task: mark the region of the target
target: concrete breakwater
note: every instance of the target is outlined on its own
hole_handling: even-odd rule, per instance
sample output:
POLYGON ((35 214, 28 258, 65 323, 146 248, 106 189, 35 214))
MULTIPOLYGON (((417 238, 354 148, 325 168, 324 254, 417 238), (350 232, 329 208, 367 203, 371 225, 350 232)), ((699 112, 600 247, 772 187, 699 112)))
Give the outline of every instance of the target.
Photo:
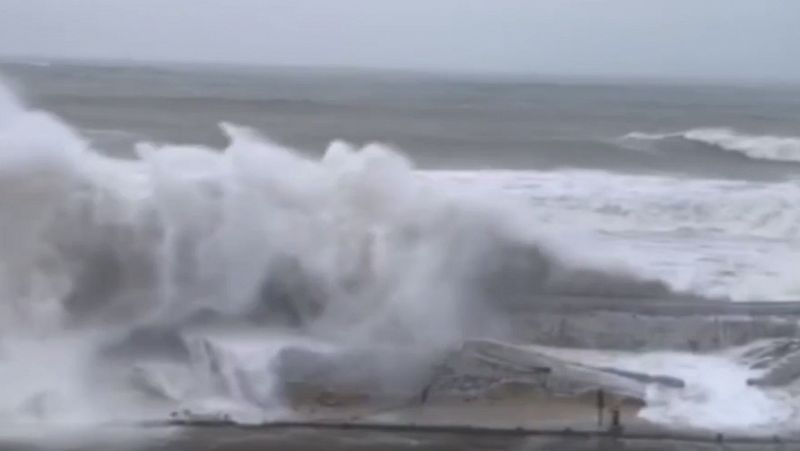
POLYGON ((551 346, 639 351, 644 350, 711 351, 747 344, 757 340, 796 337, 800 336, 800 302, 756 302, 742 303, 689 299, 677 299, 659 300, 563 297, 550 297, 536 301, 535 308, 524 306, 510 306, 508 330, 512 331, 511 342, 533 343, 551 346))
MULTIPOLYGON (((223 423, 197 423, 177 421, 167 425, 185 427, 182 434, 172 437, 170 441, 183 444, 202 443, 215 450, 232 451, 259 449, 257 446, 282 445, 274 449, 333 450, 377 449, 388 450, 432 450, 511 449, 537 451, 545 450, 606 451, 639 449, 653 451, 681 450, 686 451, 738 450, 781 451, 800 449, 800 441, 776 436, 763 437, 670 431, 652 428, 621 433, 599 430, 588 431, 521 428, 504 428, 465 426, 445 426, 410 424, 311 422, 279 422, 255 426, 241 426, 223 423)), ((158 449, 185 449, 167 446, 158 449)))

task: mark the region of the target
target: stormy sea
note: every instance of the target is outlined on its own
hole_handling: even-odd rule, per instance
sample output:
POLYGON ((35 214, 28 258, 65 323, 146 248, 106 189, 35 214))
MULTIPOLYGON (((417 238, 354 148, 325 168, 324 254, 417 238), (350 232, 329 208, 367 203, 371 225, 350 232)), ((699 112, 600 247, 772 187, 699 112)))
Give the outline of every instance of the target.
MULTIPOLYGON (((500 343, 522 344, 517 312, 568 299, 587 303, 629 298, 638 302, 747 303, 800 299, 800 87, 608 80, 495 78, 372 71, 179 65, 90 64, 83 62, 14 61, 0 65, 0 431, 22 444, 46 428, 57 431, 161 422, 189 412, 243 425, 285 419, 291 409, 283 380, 308 354, 331 361, 348 355, 335 376, 378 393, 415 393, 437 353, 477 338, 481 355, 498 355, 500 343)), ((752 347, 701 358, 693 354, 624 354, 571 350, 553 355, 636 371, 673 372, 695 391, 671 397, 647 388, 642 416, 653 424, 743 430, 798 422, 792 389, 777 394, 740 384, 751 375, 752 347)), ((419 445, 419 438, 379 438, 375 449, 419 445)), ((436 449, 467 449, 450 441, 436 449)), ((42 446, 65 446, 65 438, 42 446)))

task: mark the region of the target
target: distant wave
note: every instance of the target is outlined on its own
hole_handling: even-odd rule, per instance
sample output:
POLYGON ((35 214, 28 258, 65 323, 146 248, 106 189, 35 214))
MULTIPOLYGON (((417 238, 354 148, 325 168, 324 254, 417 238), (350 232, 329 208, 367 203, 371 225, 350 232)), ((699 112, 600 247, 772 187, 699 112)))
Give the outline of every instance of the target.
POLYGON ((635 132, 629 133, 622 138, 626 140, 640 140, 657 141, 669 139, 681 139, 706 145, 732 152, 736 152, 752 159, 759 160, 793 162, 800 162, 800 137, 764 135, 753 135, 740 132, 730 128, 696 128, 683 131, 668 133, 653 133, 635 132))

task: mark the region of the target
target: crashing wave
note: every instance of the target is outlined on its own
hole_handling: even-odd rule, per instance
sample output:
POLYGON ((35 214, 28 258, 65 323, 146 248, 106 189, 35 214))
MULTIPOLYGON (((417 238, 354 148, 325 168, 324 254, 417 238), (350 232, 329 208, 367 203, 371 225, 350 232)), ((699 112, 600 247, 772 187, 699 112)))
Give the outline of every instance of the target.
POLYGON ((67 376, 37 378, 0 387, 0 412, 32 411, 47 419, 72 417, 77 409, 109 420, 108 412, 131 412, 141 405, 164 410, 218 400, 263 410, 278 403, 271 390, 272 359, 282 348, 271 337, 251 338, 235 346, 195 330, 282 330, 346 347, 364 343, 432 347, 455 342, 466 336, 492 333, 508 303, 533 306, 542 295, 671 297, 674 293, 666 284, 611 265, 570 258, 536 226, 535 215, 522 206, 455 192, 422 177, 402 155, 377 143, 360 149, 335 141, 320 160, 305 158, 244 128, 222 124, 231 144, 224 149, 174 145, 141 144, 136 159, 114 159, 91 148, 80 135, 51 114, 29 110, 9 93, 0 91, 0 220, 4 237, 0 250, 0 343, 9 346, 16 342, 34 343, 24 353, 1 354, 0 378, 15 377, 22 367, 48 367, 48 373, 67 376), (69 342, 71 359, 52 359, 53 349, 63 349, 69 342), (51 399, 67 399, 54 411, 41 395, 51 399))
POLYGON ((730 128, 696 128, 672 133, 654 133, 632 132, 623 136, 623 140, 634 140, 657 141, 677 138, 710 146, 726 151, 735 152, 755 160, 791 162, 800 162, 800 137, 764 135, 755 135, 742 133, 730 128))

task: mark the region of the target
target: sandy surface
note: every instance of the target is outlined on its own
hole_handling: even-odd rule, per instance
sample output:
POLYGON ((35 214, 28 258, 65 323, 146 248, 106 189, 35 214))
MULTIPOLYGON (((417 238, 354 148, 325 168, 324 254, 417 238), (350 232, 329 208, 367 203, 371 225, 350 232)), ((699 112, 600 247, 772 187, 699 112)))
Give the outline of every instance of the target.
MULTIPOLYGON (((421 404, 418 400, 402 403, 387 403, 375 405, 359 405, 340 407, 310 406, 297 406, 298 419, 318 421, 337 422, 343 421, 354 422, 437 425, 479 425, 484 427, 501 428, 549 429, 558 430, 569 428, 576 431, 604 431, 609 427, 611 419, 610 407, 604 410, 604 421, 602 425, 598 425, 598 413, 592 401, 586 398, 561 398, 544 396, 539 394, 517 393, 512 397, 504 399, 459 400, 455 399, 435 403, 421 404)), ((637 417, 640 406, 623 403, 620 407, 620 419, 624 427, 634 427, 640 430, 654 428, 652 424, 637 417)))
POLYGON ((24 440, 0 440, 0 449, 19 451, 33 450, 86 451, 114 450, 127 451, 262 451, 266 450, 285 451, 342 451, 347 450, 412 451, 500 450, 533 451, 624 451, 639 450, 644 451, 743 450, 782 451, 800 449, 800 444, 775 442, 770 440, 751 441, 732 438, 717 442, 714 436, 684 437, 642 436, 619 436, 592 434, 508 431, 422 429, 338 428, 304 426, 253 428, 226 426, 160 429, 144 428, 134 437, 127 431, 117 436, 108 431, 84 431, 82 435, 63 440, 41 437, 24 440))
POLYGON ((499 400, 455 401, 425 405, 357 405, 330 407, 304 405, 298 411, 294 422, 257 426, 239 426, 230 424, 156 425, 134 429, 89 429, 62 436, 50 436, 40 433, 14 439, 0 439, 0 450, 54 450, 91 451, 110 450, 151 451, 254 451, 258 450, 301 451, 378 450, 382 451, 459 450, 603 451, 630 450, 668 451, 705 450, 784 450, 800 449, 800 443, 779 443, 768 437, 757 438, 724 437, 720 444, 715 434, 708 432, 668 431, 637 418, 638 405, 621 406, 623 432, 608 432, 608 416, 605 425, 598 427, 596 413, 592 403, 584 398, 544 398, 540 395, 522 394, 515 397, 499 400))

